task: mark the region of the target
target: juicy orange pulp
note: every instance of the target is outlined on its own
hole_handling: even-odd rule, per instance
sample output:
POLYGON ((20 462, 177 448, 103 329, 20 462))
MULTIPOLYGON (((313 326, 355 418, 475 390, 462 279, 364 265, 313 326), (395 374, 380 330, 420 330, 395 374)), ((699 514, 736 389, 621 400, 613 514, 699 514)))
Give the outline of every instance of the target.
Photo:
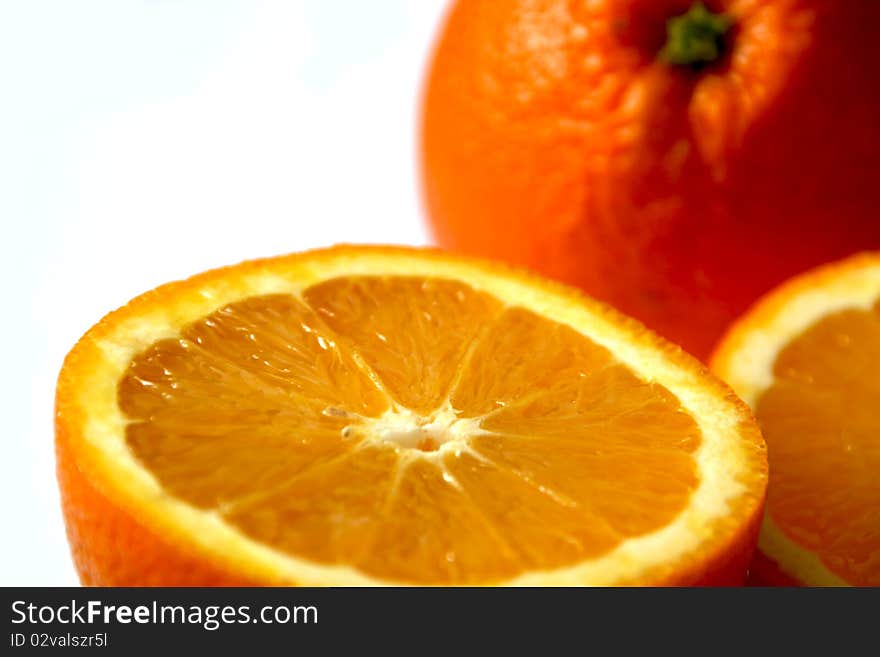
POLYGON ((852 309, 836 312, 820 320, 782 349, 774 364, 775 383, 760 396, 755 410, 767 442, 773 482, 768 491, 767 511, 777 525, 801 545, 816 553, 830 570, 854 585, 880 585, 880 481, 880 413, 880 303, 871 310, 852 309))
MULTIPOLYGON (((569 565, 604 554, 628 538, 665 526, 684 508, 699 482, 693 455, 701 440, 700 430, 673 394, 659 384, 642 381, 604 349, 577 331, 522 309, 502 305, 493 296, 452 280, 398 276, 348 276, 316 284, 297 296, 282 294, 256 296, 232 303, 187 326, 178 337, 158 341, 135 357, 118 386, 118 404, 130 420, 125 432, 129 448, 169 493, 195 506, 216 513, 247 536, 280 551, 326 564, 347 564, 382 579, 431 584, 494 582, 526 572, 569 565)), ((774 409, 789 403, 782 387, 765 398, 761 409, 773 428, 774 409)), ((875 510, 844 509, 849 520, 877 518, 875 510)), ((850 469, 860 467, 842 450, 838 458, 850 469)), ((779 513, 797 515, 776 496, 779 513)), ((833 496, 833 480, 821 494, 833 496)), ((876 426, 866 414, 864 429, 876 426)))

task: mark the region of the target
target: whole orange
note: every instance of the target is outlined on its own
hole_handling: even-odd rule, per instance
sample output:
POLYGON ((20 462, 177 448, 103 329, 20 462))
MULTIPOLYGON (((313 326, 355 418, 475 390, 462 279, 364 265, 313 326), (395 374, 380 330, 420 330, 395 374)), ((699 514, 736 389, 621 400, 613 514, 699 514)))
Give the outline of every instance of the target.
POLYGON ((757 297, 790 275, 861 249, 880 247, 880 37, 880 3, 861 0, 728 0, 694 5, 688 0, 460 0, 452 6, 434 54, 424 99, 422 137, 424 197, 435 237, 443 247, 520 264, 582 288, 634 316, 698 356, 706 357, 725 326, 757 297))

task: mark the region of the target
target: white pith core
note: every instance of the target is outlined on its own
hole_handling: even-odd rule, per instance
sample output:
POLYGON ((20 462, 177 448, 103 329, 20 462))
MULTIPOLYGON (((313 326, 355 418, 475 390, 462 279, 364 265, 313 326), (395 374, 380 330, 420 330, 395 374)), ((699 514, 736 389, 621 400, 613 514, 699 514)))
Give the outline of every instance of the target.
POLYGON ((365 442, 390 446, 399 451, 407 451, 413 456, 430 458, 450 453, 457 453, 468 449, 470 437, 483 432, 479 426, 479 418, 460 418, 450 406, 447 405, 427 415, 422 415, 400 406, 391 408, 378 418, 358 417, 357 420, 343 429, 343 437, 348 438, 361 437, 365 442))

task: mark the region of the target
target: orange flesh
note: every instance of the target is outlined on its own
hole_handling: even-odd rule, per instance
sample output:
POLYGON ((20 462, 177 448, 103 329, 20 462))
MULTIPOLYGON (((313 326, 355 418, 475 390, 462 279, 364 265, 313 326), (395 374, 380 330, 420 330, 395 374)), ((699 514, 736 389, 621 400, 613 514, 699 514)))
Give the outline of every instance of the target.
POLYGON ((871 310, 847 310, 824 317, 787 346, 774 363, 775 384, 759 398, 756 414, 766 439, 772 476, 768 494, 767 509, 775 523, 794 541, 816 553, 830 570, 854 585, 880 586, 880 413, 880 303, 871 310))
POLYGON ((214 510, 244 534, 282 552, 326 564, 349 565, 378 578, 427 584, 473 584, 503 580, 531 570, 557 568, 603 555, 624 540, 664 526, 684 508, 698 483, 693 454, 701 442, 699 428, 664 387, 641 381, 606 350, 579 333, 454 281, 398 277, 350 277, 331 280, 308 289, 298 298, 286 295, 252 297, 229 305, 185 328, 178 339, 161 340, 134 358, 118 389, 120 409, 133 421, 126 430, 129 448, 171 494, 200 508, 214 510))

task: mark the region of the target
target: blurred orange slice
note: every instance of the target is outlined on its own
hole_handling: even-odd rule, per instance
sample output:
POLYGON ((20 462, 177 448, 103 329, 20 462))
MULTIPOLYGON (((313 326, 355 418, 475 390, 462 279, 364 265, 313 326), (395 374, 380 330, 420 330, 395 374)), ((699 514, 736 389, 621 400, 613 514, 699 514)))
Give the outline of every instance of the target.
POLYGON ((772 478, 753 576, 756 583, 880 586, 880 362, 880 255, 862 255, 797 277, 760 301, 728 334, 713 358, 713 368, 753 407, 767 441, 772 478))
POLYGON ((756 538, 766 482, 764 443, 746 406, 693 359, 624 317, 568 288, 496 266, 420 250, 379 247, 337 247, 327 250, 245 263, 158 288, 106 317, 83 337, 64 362, 56 395, 58 472, 70 542, 84 584, 239 584, 367 585, 388 584, 676 584, 741 582, 756 538))

